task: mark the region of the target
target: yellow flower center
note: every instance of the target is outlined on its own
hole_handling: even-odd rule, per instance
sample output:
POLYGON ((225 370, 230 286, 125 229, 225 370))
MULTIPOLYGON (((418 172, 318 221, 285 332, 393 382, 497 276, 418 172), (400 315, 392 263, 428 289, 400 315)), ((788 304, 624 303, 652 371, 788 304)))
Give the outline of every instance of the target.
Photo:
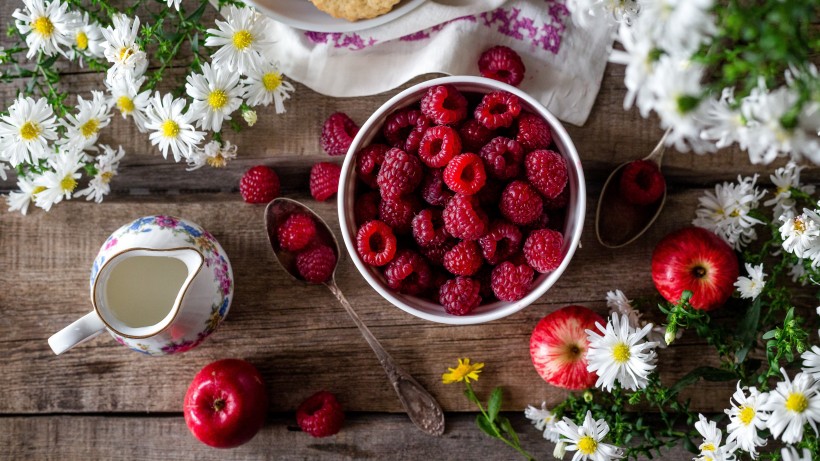
POLYGON ((253 35, 249 31, 245 30, 240 30, 235 33, 232 38, 232 42, 235 48, 242 50, 248 47, 253 43, 254 39, 253 35))
POLYGON ((577 444, 579 451, 583 454, 587 455, 591 455, 595 453, 597 449, 598 444, 596 440, 590 436, 584 436, 579 440, 577 444))
POLYGON ((206 163, 210 166, 216 168, 221 168, 227 166, 227 159, 220 154, 215 155, 217 156, 207 158, 206 163))
POLYGON ((751 423, 755 416, 756 412, 752 407, 746 406, 741 406, 738 418, 746 427, 751 423))
POLYGON ((61 190, 70 192, 74 190, 77 185, 77 181, 73 177, 72 175, 67 175, 61 180, 60 184, 61 190))
POLYGON ((806 230, 805 225, 803 221, 800 217, 796 217, 795 219, 794 217, 794 227, 795 231, 802 234, 806 230))
POLYGON ((262 82, 264 87, 268 92, 272 92, 281 85, 282 80, 281 75, 275 72, 270 72, 263 75, 262 82))
POLYGON ((118 98, 116 104, 121 113, 126 114, 132 113, 135 109, 135 105, 132 99, 127 96, 123 95, 118 98))
POLYGON ((82 135, 86 138, 90 138, 98 132, 99 128, 99 121, 95 118, 91 118, 84 124, 80 127, 80 131, 82 135))
POLYGON ((803 413, 808 407, 809 403, 807 399, 804 394, 798 392, 790 393, 785 403, 786 409, 796 413, 803 413))
POLYGON ((175 121, 168 119, 170 120, 165 120, 162 124, 160 128, 163 136, 167 138, 175 138, 179 135, 180 129, 179 125, 175 121))
POLYGON ((82 31, 81 31, 77 33, 76 38, 76 45, 79 50, 84 50, 88 48, 88 37, 86 33, 82 31))
POLYGON ((43 191, 46 190, 46 187, 42 186, 36 186, 36 187, 32 189, 31 195, 33 196, 38 194, 43 191))
POLYGON ((30 121, 26 121, 20 129, 20 136, 26 141, 30 141, 36 138, 40 135, 41 131, 40 127, 37 123, 30 121))
POLYGON ((110 172, 105 172, 100 175, 102 179, 103 183, 104 183, 108 184, 115 174, 115 173, 108 171, 110 172))
POLYGON ((622 364, 628 361, 631 357, 631 353, 628 345, 620 341, 613 349, 612 354, 614 359, 617 363, 622 364))
POLYGON ((133 54, 133 50, 129 47, 122 47, 119 52, 119 61, 122 61, 121 62, 126 60, 133 54))
POLYGON ((215 110, 223 108, 228 102, 228 95, 223 89, 217 89, 210 92, 207 99, 207 102, 210 107, 215 110))
POLYGON ((701 451, 707 452, 711 452, 715 451, 716 448, 715 447, 712 443, 705 443, 700 446, 701 451))
POLYGON ((42 16, 34 20, 31 24, 31 28, 40 35, 45 38, 50 38, 53 33, 55 28, 53 23, 48 17, 42 16))

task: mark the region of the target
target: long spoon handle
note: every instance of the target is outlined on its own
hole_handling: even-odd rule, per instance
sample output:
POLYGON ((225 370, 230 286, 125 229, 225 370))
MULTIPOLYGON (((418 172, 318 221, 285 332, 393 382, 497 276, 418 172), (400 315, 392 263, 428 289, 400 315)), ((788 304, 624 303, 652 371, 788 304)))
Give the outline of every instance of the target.
POLYGON ((326 284, 329 289, 348 313, 378 358, 386 373, 410 419, 417 427, 427 434, 440 437, 444 431, 444 415, 438 403, 432 395, 408 373, 396 364, 368 328, 362 321, 336 284, 334 279, 326 284))

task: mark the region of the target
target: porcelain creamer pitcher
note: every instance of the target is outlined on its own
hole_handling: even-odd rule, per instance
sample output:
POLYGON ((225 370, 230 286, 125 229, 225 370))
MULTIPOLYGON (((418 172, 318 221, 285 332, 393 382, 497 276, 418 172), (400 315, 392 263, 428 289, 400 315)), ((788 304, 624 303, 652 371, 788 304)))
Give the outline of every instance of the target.
POLYGON ((107 330, 116 341, 136 351, 151 355, 162 355, 184 352, 198 345, 217 328, 228 312, 233 292, 233 279, 231 265, 223 249, 212 235, 197 225, 182 219, 168 216, 149 216, 138 219, 118 229, 104 243, 93 264, 90 277, 91 299, 94 310, 54 335, 48 341, 55 354, 59 354, 107 330))

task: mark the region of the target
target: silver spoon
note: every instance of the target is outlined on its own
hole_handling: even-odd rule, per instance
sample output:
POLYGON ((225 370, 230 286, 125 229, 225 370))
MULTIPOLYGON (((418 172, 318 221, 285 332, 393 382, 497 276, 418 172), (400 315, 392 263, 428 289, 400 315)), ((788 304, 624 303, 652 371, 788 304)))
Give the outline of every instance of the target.
MULTIPOLYGON (((622 169, 631 162, 627 162, 618 166, 609 176, 605 182, 598 201, 595 220, 596 235, 600 243, 607 248, 619 248, 627 245, 635 241, 649 229, 659 216, 666 200, 667 192, 665 184, 662 198, 653 204, 642 206, 630 204, 620 197, 618 185, 622 169)), ((665 141, 671 130, 667 130, 659 142, 649 155, 642 159, 654 162, 660 170, 665 148, 665 141)))
POLYGON ((335 281, 335 272, 340 254, 338 242, 325 221, 312 210, 299 202, 288 198, 277 198, 268 204, 265 213, 265 221, 268 237, 278 263, 293 277, 298 280, 303 280, 296 270, 294 256, 279 247, 276 231, 278 226, 288 215, 298 211, 309 213, 314 219, 317 229, 317 238, 334 250, 337 257, 337 264, 330 279, 324 284, 334 295, 350 316, 378 358, 410 419, 418 428, 429 435, 440 436, 444 433, 445 424, 444 415, 440 406, 433 396, 407 372, 398 366, 363 322, 346 299, 335 281))

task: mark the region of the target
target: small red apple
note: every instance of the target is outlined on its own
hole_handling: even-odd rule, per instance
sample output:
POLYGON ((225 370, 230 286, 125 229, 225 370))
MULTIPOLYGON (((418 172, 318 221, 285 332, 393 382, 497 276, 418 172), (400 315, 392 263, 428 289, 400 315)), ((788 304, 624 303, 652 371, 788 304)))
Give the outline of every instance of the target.
POLYGON ((533 331, 530 342, 530 350, 531 358, 536 370, 545 381, 556 386, 572 390, 583 390, 594 386, 597 379, 596 373, 587 371, 588 362, 586 356, 589 345, 586 329, 596 330, 596 322, 606 325, 606 321, 599 315, 586 307, 578 306, 568 306, 551 313, 541 319, 533 331))
POLYGON ((265 385, 259 372, 252 364, 240 359, 224 359, 209 364, 197 373, 187 391, 184 402, 184 415, 187 426, 195 437, 207 445, 218 448, 232 448, 243 444, 251 440, 263 425, 268 407, 268 399, 265 385))
POLYGON ((693 293, 689 303, 696 309, 708 311, 722 306, 732 294, 739 273, 737 256, 730 246, 714 233, 700 227, 686 227, 668 235, 655 247, 652 257, 652 276, 656 288, 666 300, 673 303, 679 300, 685 289, 693 293))

